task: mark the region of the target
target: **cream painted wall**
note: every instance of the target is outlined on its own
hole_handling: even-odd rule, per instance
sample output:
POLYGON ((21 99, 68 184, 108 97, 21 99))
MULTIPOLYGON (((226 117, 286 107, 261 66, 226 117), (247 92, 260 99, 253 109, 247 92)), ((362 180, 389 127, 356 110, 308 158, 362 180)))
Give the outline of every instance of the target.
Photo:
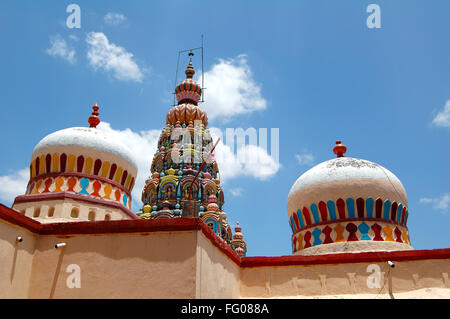
POLYGON ((91 204, 85 202, 68 199, 63 200, 53 200, 19 203, 14 205, 13 209, 19 212, 24 212, 23 215, 36 220, 42 223, 71 222, 82 221, 88 221, 89 211, 95 211, 95 220, 104 220, 106 214, 110 214, 110 220, 114 220, 131 219, 131 217, 118 208, 93 203, 91 204), (78 218, 71 217, 71 212, 73 208, 77 208, 79 212, 78 218), (47 216, 51 206, 55 209, 52 217, 47 216), (36 208, 39 210, 39 217, 34 217, 36 208))
POLYGON ((240 293, 239 289, 240 283, 240 271, 239 266, 235 264, 232 260, 210 242, 210 240, 201 231, 197 231, 197 247, 196 286, 196 298, 240 298, 240 293))
POLYGON ((42 236, 37 244, 33 266, 29 297, 34 298, 195 298, 195 292, 196 232, 159 232, 142 234, 123 234, 64 236, 60 237, 52 236, 42 236), (68 288, 66 283, 71 273, 67 272, 67 267, 72 264, 79 265, 81 272, 81 288, 68 288), (55 249, 54 245, 60 242, 68 243, 64 249, 55 249))
POLYGON ((0 220, 0 294, 0 298, 27 298, 33 257, 36 241, 36 235, 20 227, 8 223, 2 220, 0 220), (15 242, 18 236, 23 238, 23 242, 15 242))
POLYGON ((425 288, 435 287, 440 288, 448 288, 448 295, 450 299, 450 284, 448 280, 448 276, 450 269, 450 260, 444 259, 440 260, 429 260, 402 262, 395 262, 395 268, 391 268, 385 263, 375 263, 381 268, 381 288, 369 288, 367 284, 368 277, 374 272, 368 272, 369 263, 326 265, 266 267, 241 268, 241 286, 240 292, 241 298, 267 298, 300 297, 351 294, 385 294, 389 292, 390 286, 393 294, 425 288), (392 286, 389 285, 388 274, 390 270, 392 277, 392 286))
POLYGON ((374 263, 381 268, 381 289, 367 287, 367 279, 372 273, 368 271, 369 263, 300 266, 273 266, 246 268, 240 267, 233 262, 200 231, 189 231, 63 236, 37 235, 0 219, 0 298, 208 298, 281 298, 368 294, 387 294, 391 288, 393 294, 416 291, 426 288, 438 288, 450 298, 450 259, 397 262, 395 268, 389 268, 386 263, 374 263), (81 288, 68 288, 67 282, 73 274, 67 271, 72 263, 80 267, 81 288), (55 243, 67 243, 66 248, 54 249, 55 243), (392 285, 389 284, 388 276, 389 270, 392 275, 392 285), (17 236, 23 237, 23 242, 16 243, 17 236))

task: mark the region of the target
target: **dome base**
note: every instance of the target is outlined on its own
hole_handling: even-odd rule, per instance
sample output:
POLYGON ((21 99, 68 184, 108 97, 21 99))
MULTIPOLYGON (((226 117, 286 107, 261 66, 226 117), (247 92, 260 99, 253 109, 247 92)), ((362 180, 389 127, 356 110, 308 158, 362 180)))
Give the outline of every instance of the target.
POLYGON ((363 241, 359 241, 357 242, 353 242, 333 243, 315 246, 303 249, 295 252, 294 255, 301 255, 305 256, 326 254, 349 253, 369 252, 382 251, 392 251, 409 250, 413 250, 413 247, 407 244, 395 242, 385 242, 363 241))

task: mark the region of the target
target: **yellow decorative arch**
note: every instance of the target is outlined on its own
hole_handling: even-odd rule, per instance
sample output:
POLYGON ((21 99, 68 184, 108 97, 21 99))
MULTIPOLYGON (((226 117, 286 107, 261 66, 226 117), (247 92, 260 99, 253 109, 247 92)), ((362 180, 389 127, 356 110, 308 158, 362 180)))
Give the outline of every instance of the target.
POLYGON ((129 187, 130 181, 131 183, 131 178, 132 178, 131 174, 128 174, 128 176, 125 183, 125 188, 128 189, 129 187))
POLYGON ((35 172, 36 166, 36 160, 33 160, 31 164, 32 165, 31 172, 31 178, 34 178, 36 175, 36 170, 35 172))
POLYGON ((103 162, 102 168, 101 175, 103 178, 106 178, 108 173, 110 169, 110 162, 108 161, 104 161, 106 162, 103 162))
POLYGON ((91 157, 87 157, 85 163, 85 172, 86 174, 90 174, 91 172, 92 167, 93 163, 93 159, 91 157))
POLYGON ((120 183, 120 180, 122 176, 123 170, 122 166, 121 168, 120 166, 117 170, 114 181, 117 183, 120 183))
POLYGON ((74 171, 75 163, 75 155, 71 154, 68 157, 68 161, 67 170, 68 172, 72 172, 74 171))
POLYGON ((39 175, 45 173, 45 157, 46 156, 42 155, 40 157, 39 173, 39 175))
POLYGON ((59 157, 57 153, 54 153, 52 157, 52 161, 51 172, 58 172, 59 170, 59 157))

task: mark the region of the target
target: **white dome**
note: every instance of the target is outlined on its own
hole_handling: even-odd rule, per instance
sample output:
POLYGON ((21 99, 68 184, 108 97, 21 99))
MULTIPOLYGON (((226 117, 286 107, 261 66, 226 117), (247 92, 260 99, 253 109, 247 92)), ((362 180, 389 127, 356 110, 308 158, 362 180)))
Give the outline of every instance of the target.
POLYGON ((339 140, 334 150, 338 157, 321 163, 307 171, 298 178, 291 188, 288 196, 287 209, 289 220, 293 233, 292 237, 293 253, 302 255, 347 252, 397 250, 411 249, 408 232, 406 225, 408 214, 408 204, 406 192, 400 180, 390 171, 378 164, 365 160, 342 156, 346 148, 339 140))
POLYGON ((396 192, 400 193, 406 197, 406 193, 400 181, 392 172, 378 164, 366 160, 348 157, 339 157, 320 163, 304 173, 299 177, 290 189, 289 196, 299 191, 312 185, 325 182, 340 181, 356 179, 385 179, 391 189, 392 186, 396 192))
POLYGON ((80 127, 74 127, 57 131, 48 135, 41 140, 34 148, 32 158, 34 157, 35 153, 44 148, 51 146, 83 146, 102 150, 117 155, 133 165, 136 170, 137 168, 137 163, 131 152, 127 147, 104 132, 96 128, 80 127))

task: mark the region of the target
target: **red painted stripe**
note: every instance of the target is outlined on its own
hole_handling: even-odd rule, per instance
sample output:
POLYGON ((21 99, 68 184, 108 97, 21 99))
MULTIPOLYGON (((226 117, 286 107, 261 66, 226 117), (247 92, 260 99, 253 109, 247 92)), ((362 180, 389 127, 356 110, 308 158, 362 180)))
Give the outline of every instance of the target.
POLYGON ((365 217, 364 210, 365 202, 363 198, 359 197, 356 201, 357 211, 358 217, 362 218, 365 217))
POLYGON ((375 216, 377 218, 381 218, 382 216, 382 212, 383 202, 381 198, 377 198, 375 208, 376 213, 375 216))
POLYGON ((395 221, 397 220, 396 217, 397 212, 398 204, 394 201, 391 206, 391 210, 390 215, 391 220, 395 221))
POLYGON ((51 171, 51 155, 49 154, 47 154, 45 159, 46 163, 45 162, 46 166, 46 173, 50 173, 51 171))
POLYGON ((298 218, 296 213, 294 211, 293 216, 293 218, 295 223, 296 229, 299 229, 300 227, 298 218))
POLYGON ((326 221, 328 220, 328 216, 327 207, 325 203, 326 202, 320 201, 318 206, 320 213, 322 221, 326 221))
POLYGON ((110 170, 109 179, 112 180, 113 180, 113 178, 115 174, 117 167, 117 165, 116 164, 112 164, 110 170))
POLYGON ((65 172, 66 170, 67 155, 64 152, 62 155, 61 153, 60 160, 60 170, 61 172, 65 172))
POLYGON ((82 173, 83 168, 84 164, 84 157, 85 156, 82 155, 78 156, 77 161, 77 171, 78 173, 82 173))
POLYGON ((404 206, 401 213, 402 214, 401 217, 401 224, 404 224, 405 220, 406 206, 404 206))
POLYGON ((311 225, 311 219, 309 211, 307 207, 303 207, 303 208, 302 212, 305 219, 305 221, 307 225, 311 225))
POLYGON ((102 165, 102 161, 99 159, 97 159, 94 164, 94 175, 98 175, 99 172, 102 165))
POLYGON ((39 157, 36 157, 35 162, 36 163, 35 168, 35 175, 37 176, 39 175, 40 159, 39 157))
POLYGON ((303 256, 297 255, 289 256, 267 257, 241 257, 241 267, 249 268, 254 267, 276 267, 283 266, 306 265, 329 264, 363 263, 395 261, 409 261, 435 259, 450 259, 450 248, 444 249, 418 250, 383 252, 344 253, 329 254, 310 256, 303 256))
POLYGON ((345 201, 341 198, 340 198, 336 201, 336 205, 338 209, 339 219, 344 219, 346 218, 345 213, 345 201))

